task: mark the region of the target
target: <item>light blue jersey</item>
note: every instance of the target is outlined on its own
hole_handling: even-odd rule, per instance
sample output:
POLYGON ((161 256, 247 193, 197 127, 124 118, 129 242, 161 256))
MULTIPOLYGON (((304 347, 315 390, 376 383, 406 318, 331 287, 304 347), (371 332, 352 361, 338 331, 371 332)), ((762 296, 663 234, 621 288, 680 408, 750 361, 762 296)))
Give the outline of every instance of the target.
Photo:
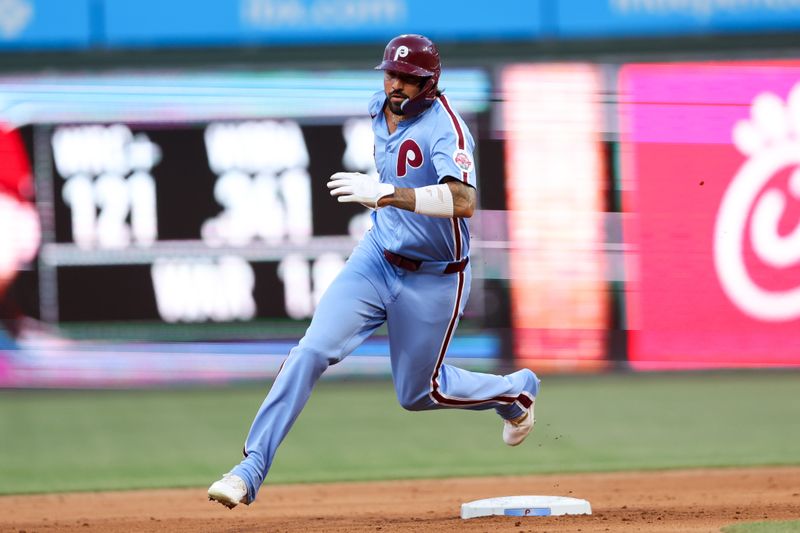
MULTIPOLYGON (((493 408, 504 420, 518 417, 532 406, 540 384, 534 372, 525 369, 503 376, 467 371, 445 363, 447 351, 470 293, 469 234, 466 220, 436 218, 386 206, 373 212, 373 225, 321 299, 306 334, 291 351, 254 420, 244 446, 245 459, 231 471, 245 481, 248 502, 253 502, 270 468, 278 448, 305 405, 317 380, 330 365, 339 363, 383 324, 387 325, 393 383, 400 406, 409 410, 456 408, 480 410, 493 408), (393 253, 406 259, 392 261, 393 253)), ((474 186, 476 182, 473 154, 474 142, 466 126, 444 96, 437 97, 432 106, 414 118, 402 121, 394 134, 389 135, 383 108, 387 97, 381 91, 368 103, 375 135, 375 158, 381 181, 405 188, 415 188, 437 184, 449 176, 474 186)))
MULTIPOLYGON (((444 96, 439 97, 426 112, 400 122, 395 132, 390 136, 383 110, 387 98, 382 91, 375 94, 369 102, 369 108, 375 140, 375 160, 381 182, 392 184, 396 187, 415 188, 438 184, 446 177, 454 178, 476 187, 476 174, 473 155, 474 141, 466 125, 444 96)), ((466 219, 447 219, 424 216, 398 209, 378 209, 372 214, 374 226, 370 235, 381 247, 413 259, 436 261, 457 261, 469 255, 469 231, 466 219)))

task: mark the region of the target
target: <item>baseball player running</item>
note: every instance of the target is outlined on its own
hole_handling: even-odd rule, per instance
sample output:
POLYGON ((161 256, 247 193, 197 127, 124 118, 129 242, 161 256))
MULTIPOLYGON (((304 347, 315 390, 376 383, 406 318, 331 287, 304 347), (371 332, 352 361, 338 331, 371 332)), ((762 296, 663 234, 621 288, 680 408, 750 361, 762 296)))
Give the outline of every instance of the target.
POLYGON ((208 489, 209 498, 229 507, 253 502, 270 468, 277 449, 305 405, 317 380, 328 366, 340 362, 384 323, 388 325, 392 375, 399 403, 407 410, 458 408, 479 410, 493 409, 504 419, 503 441, 515 447, 531 432, 534 424, 534 402, 540 385, 537 376, 527 368, 505 376, 469 372, 444 363, 446 352, 469 295, 471 276, 468 219, 476 208, 474 142, 467 126, 437 86, 441 70, 437 46, 421 35, 401 35, 389 41, 378 69, 384 71, 384 90, 374 94, 368 105, 374 132, 375 163, 380 175, 379 181, 361 173, 339 172, 332 175, 327 186, 339 202, 357 202, 372 208, 373 226, 358 245, 322 298, 305 335, 290 352, 252 424, 244 446, 244 459, 208 489))

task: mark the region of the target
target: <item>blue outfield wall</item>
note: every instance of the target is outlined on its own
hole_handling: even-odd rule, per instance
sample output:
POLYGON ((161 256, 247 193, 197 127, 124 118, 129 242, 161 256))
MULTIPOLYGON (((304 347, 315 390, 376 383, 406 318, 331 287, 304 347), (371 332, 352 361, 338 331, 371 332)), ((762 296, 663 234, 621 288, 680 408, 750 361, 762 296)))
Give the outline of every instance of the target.
POLYGON ((229 1, 197 0, 105 0, 104 15, 107 44, 111 46, 259 44, 304 44, 382 42, 400 33, 422 33, 438 39, 497 40, 534 39, 541 34, 540 2, 527 0, 504 0, 502 9, 489 9, 484 2, 455 0, 285 0, 233 0, 229 1))
POLYGON ((573 0, 556 0, 553 31, 556 38, 565 39, 601 37, 606 38, 661 36, 699 34, 707 35, 745 32, 754 33, 765 33, 800 29, 800 0, 573 0))
POLYGON ((380 43, 399 33, 422 33, 441 41, 525 41, 636 37, 705 34, 788 32, 800 30, 800 0, 508 0, 492 3, 479 0, 75 0, 3 0, 0 4, 0 50, 162 47, 231 46, 286 44, 306 45, 380 43))

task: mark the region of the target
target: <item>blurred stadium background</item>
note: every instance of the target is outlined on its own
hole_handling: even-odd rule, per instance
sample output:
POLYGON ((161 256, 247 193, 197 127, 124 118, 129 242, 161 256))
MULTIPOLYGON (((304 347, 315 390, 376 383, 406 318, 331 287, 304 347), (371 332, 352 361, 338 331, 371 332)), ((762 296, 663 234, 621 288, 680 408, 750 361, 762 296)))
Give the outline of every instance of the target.
MULTIPOLYGON (((498 9, 477 1, 367 0, 0 0, 0 385, 6 405, 32 398, 13 389, 110 389, 232 384, 269 380, 303 332, 321 294, 368 225, 367 211, 331 202, 323 182, 336 170, 374 172, 366 100, 381 87, 381 73, 373 71, 386 41, 398 33, 425 33, 440 45, 444 69, 441 85, 469 123, 477 143, 480 210, 472 222, 474 279, 469 307, 448 356, 455 365, 500 372, 527 365, 543 375, 730 369, 769 369, 786 375, 800 363, 800 0, 719 0, 508 0, 498 9)), ((380 332, 323 378, 388 377, 388 344, 380 332)), ((243 438, 249 413, 235 430, 243 438)), ((6 428, 17 428, 6 411, 6 428)))

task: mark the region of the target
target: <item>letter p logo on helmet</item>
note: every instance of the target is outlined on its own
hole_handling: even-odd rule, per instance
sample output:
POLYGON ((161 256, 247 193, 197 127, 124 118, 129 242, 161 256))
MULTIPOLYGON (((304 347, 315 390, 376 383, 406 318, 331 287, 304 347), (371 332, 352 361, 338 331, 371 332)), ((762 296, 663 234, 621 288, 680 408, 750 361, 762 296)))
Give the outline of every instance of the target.
POLYGON ((400 58, 404 58, 408 56, 409 52, 409 48, 404 45, 402 45, 397 48, 393 59, 396 61, 400 58))

